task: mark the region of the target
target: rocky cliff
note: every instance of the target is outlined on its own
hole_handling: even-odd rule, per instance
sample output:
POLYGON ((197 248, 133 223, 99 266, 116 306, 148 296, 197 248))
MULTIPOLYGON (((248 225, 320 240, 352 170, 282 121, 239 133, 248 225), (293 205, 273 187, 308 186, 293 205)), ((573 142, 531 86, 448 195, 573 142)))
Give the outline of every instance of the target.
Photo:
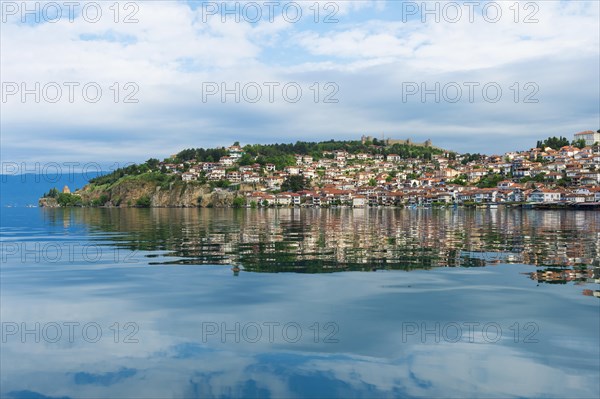
MULTIPOLYGON (((162 184, 157 182, 134 179, 123 179, 111 185, 98 185, 90 184, 70 195, 78 197, 76 201, 78 205, 85 206, 130 207, 180 207, 184 208, 193 207, 228 207, 232 205, 233 201, 238 194, 232 191, 220 190, 211 191, 210 185, 193 182, 185 182, 179 181, 162 184)), ((59 196, 58 201, 54 198, 42 198, 38 201, 41 207, 53 207, 60 206, 61 200, 59 196)))

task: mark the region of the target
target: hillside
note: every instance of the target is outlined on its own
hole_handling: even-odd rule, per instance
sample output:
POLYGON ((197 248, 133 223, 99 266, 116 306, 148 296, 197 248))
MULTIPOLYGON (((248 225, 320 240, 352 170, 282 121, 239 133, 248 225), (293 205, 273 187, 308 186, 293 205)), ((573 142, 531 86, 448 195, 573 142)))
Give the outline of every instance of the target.
MULTIPOLYGON (((214 207, 240 205, 234 201, 246 192, 262 188, 259 181, 237 181, 227 178, 248 169, 261 178, 277 176, 298 163, 298 157, 310 157, 312 163, 339 161, 339 153, 346 154, 350 157, 360 154, 368 158, 394 156, 404 159, 418 159, 426 162, 445 152, 437 148, 395 143, 390 145, 375 139, 367 141, 351 141, 297 142, 293 144, 256 144, 240 147, 238 142, 227 148, 195 148, 185 149, 162 161, 152 158, 145 162, 118 169, 108 174, 91 179, 84 188, 73 193, 62 193, 52 189, 41 197, 39 204, 46 207, 62 206, 155 207, 214 207), (222 179, 213 177, 216 171, 223 171, 222 179)), ((310 187, 315 179, 307 179, 306 187, 310 187)))

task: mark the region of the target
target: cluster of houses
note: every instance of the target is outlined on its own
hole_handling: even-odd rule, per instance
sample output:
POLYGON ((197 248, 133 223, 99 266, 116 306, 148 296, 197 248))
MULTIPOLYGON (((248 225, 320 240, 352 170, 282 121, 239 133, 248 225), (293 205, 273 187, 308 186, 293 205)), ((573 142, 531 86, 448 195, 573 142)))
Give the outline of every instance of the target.
MULTIPOLYGON (((468 155, 449 153, 432 155, 431 159, 404 158, 396 154, 349 153, 345 151, 325 151, 319 159, 303 154, 295 154, 295 164, 278 169, 274 164, 239 165, 239 161, 245 152, 237 145, 226 148, 229 154, 214 162, 163 163, 164 169, 180 175, 183 181, 226 181, 248 199, 247 204, 254 203, 259 206, 323 206, 342 205, 358 207, 374 206, 421 205, 478 203, 490 204, 523 202, 534 203, 600 203, 600 145, 594 143, 581 148, 566 146, 556 150, 549 148, 533 148, 529 150, 488 156, 484 155, 473 161, 468 155), (310 182, 310 189, 298 192, 281 192, 281 187, 286 178, 299 174, 310 182), (504 176, 495 187, 477 188, 479 181, 491 175, 504 176)), ((588 132, 581 132, 574 137, 587 137, 588 132)))
MULTIPOLYGON (((573 282, 577 284, 600 284, 600 270, 599 266, 594 268, 580 269, 565 269, 561 270, 553 269, 546 269, 530 273, 526 273, 531 279, 541 283, 562 284, 570 282, 573 282)), ((585 296, 591 296, 600 298, 600 290, 595 290, 587 288, 589 289, 583 289, 582 294, 585 296)))
POLYGON ((388 191, 384 189, 373 187, 360 188, 356 190, 342 190, 331 187, 327 187, 317 190, 308 190, 295 193, 279 193, 273 194, 260 191, 251 192, 246 195, 249 202, 265 206, 273 205, 284 206, 328 206, 343 205, 356 207, 375 206, 429 206, 439 204, 492 204, 522 202, 539 203, 600 203, 600 187, 583 188, 572 191, 564 189, 537 188, 525 190, 517 187, 513 189, 505 190, 498 188, 472 189, 453 185, 446 187, 437 187, 422 190, 409 188, 396 191, 388 191))
POLYGON ((562 281, 567 282, 572 281, 576 281, 600 284, 600 268, 589 268, 585 269, 564 269, 560 270, 554 269, 547 269, 529 273, 525 273, 533 280, 540 282, 558 282, 562 281))

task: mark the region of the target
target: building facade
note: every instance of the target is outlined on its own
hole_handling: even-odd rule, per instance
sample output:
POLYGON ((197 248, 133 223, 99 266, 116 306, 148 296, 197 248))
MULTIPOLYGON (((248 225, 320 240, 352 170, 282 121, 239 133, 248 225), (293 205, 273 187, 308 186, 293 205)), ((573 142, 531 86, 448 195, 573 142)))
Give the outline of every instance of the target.
POLYGON ((592 131, 586 131, 574 134, 574 139, 577 140, 583 139, 585 142, 586 146, 591 146, 595 144, 596 143, 600 143, 600 130, 596 132, 592 131))

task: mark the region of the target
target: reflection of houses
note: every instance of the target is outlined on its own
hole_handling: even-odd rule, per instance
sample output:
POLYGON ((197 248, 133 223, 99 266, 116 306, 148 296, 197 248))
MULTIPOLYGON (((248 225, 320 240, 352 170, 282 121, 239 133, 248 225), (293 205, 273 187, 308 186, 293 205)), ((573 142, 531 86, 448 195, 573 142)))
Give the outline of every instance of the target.
MULTIPOLYGON (((329 190, 330 198, 315 191, 272 194, 256 190, 247 194, 247 204, 258 209, 232 213, 226 209, 214 209, 209 212, 185 211, 181 213, 163 209, 153 209, 154 223, 170 227, 153 229, 151 234, 165 234, 164 239, 155 240, 165 244, 167 250, 174 251, 182 263, 209 264, 238 264, 251 271, 303 271, 368 270, 372 268, 409 269, 436 267, 478 267, 498 263, 518 263, 554 266, 527 276, 535 280, 557 284, 570 282, 589 285, 600 283, 600 267, 590 271, 585 267, 597 266, 600 258, 600 214, 593 212, 525 212, 499 209, 481 212, 473 212, 460 209, 439 211, 370 209, 366 208, 367 195, 353 195, 350 204, 357 207, 330 211, 323 209, 293 209, 292 204, 304 203, 319 204, 334 201, 338 192, 329 190), (282 208, 264 209, 266 205, 278 206, 282 208), (198 226, 192 229, 179 227, 188 225, 198 226), (492 235, 489 226, 495 226, 492 235)), ((123 217, 119 224, 132 231, 143 231, 134 212, 122 216, 108 212, 105 217, 123 217)), ((144 241, 136 235, 131 245, 135 247, 144 241)), ((383 201, 389 200, 387 192, 377 197, 376 190, 373 195, 383 201)), ((428 195, 423 190, 418 196, 428 195)))
POLYGON ((599 298, 600 298, 600 290, 583 289, 582 294, 585 296, 593 296, 599 298))
POLYGON ((530 273, 529 274, 530 278, 539 282, 552 283, 581 282, 586 282, 594 276, 594 269, 557 269, 547 268, 547 269, 530 273))

